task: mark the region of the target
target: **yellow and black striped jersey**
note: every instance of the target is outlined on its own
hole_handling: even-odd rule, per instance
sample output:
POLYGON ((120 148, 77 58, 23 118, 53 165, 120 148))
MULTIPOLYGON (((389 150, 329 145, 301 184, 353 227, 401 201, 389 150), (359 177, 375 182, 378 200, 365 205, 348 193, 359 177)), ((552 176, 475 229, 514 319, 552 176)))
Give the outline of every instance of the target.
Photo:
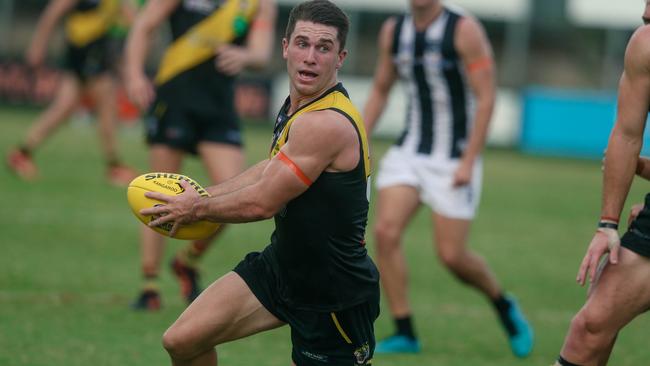
POLYGON ((173 41, 167 48, 160 64, 155 80, 156 85, 163 84, 182 73, 192 69, 205 62, 215 58, 215 50, 219 45, 227 43, 242 44, 258 9, 258 0, 183 0, 170 17, 170 23, 173 41))
POLYGON ((108 31, 114 24, 119 14, 120 0, 80 0, 72 11, 67 16, 65 22, 65 33, 67 41, 73 46, 78 47, 83 47, 107 35, 108 31))

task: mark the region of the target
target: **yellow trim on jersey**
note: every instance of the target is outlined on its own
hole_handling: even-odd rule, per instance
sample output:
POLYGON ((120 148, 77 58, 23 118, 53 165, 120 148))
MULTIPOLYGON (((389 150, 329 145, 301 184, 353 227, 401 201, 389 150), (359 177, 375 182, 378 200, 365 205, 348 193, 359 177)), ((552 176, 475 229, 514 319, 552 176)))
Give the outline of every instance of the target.
POLYGON ((353 344, 351 340, 346 333, 342 328, 335 314, 334 312, 330 313, 332 319, 335 325, 339 332, 347 343, 349 344, 353 344))
POLYGON ((243 17, 248 27, 257 10, 258 0, 227 0, 212 14, 200 22, 196 24, 169 46, 165 52, 155 79, 156 85, 161 85, 177 75, 209 59, 215 55, 215 50, 219 45, 233 41, 238 35, 235 29, 235 23, 237 19, 243 17))
POLYGON ((370 160, 367 137, 364 124, 360 114, 356 108, 349 99, 340 91, 335 89, 328 94, 316 100, 300 109, 292 115, 285 125, 270 153, 268 158, 273 158, 287 142, 289 132, 291 125, 297 117, 307 112, 323 110, 340 110, 346 114, 351 118, 351 122, 355 125, 359 133, 362 145, 364 169, 367 179, 370 175, 370 160))
POLYGON ((107 33, 109 29, 114 23, 119 13, 119 0, 102 0, 98 6, 93 9, 85 11, 74 11, 66 18, 65 29, 66 37, 70 43, 77 47, 82 47, 100 38, 107 33))

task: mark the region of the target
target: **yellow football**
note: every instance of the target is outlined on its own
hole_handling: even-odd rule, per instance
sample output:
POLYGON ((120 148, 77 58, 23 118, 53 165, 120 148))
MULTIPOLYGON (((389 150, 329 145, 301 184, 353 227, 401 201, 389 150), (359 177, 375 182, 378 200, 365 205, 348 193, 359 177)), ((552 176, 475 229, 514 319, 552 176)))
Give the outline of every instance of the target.
MULTIPOLYGON (((145 196, 145 192, 158 192, 169 195, 178 195, 184 192, 184 188, 180 185, 180 180, 186 180, 194 187, 201 196, 205 197, 209 197, 208 192, 192 179, 186 176, 179 174, 154 172, 141 175, 130 182, 127 191, 127 199, 133 213, 140 221, 146 225, 156 218, 152 216, 144 216, 140 214, 140 210, 163 204, 165 203, 145 196)), ((174 238, 188 240, 203 239, 208 237, 217 230, 220 224, 207 221, 200 221, 187 225, 181 226, 178 230, 174 238)), ((167 223, 160 226, 150 228, 163 235, 168 236, 174 223, 167 223)))

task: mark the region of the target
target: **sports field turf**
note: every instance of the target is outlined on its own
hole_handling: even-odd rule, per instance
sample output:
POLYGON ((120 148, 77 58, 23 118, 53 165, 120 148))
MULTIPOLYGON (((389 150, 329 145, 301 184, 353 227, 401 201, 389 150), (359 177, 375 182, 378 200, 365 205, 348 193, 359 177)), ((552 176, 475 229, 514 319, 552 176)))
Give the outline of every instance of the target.
MULTIPOLYGON (((162 273, 163 310, 155 314, 129 311, 128 306, 140 286, 139 266, 138 223, 126 205, 125 190, 107 185, 93 125, 79 120, 66 126, 35 155, 43 178, 27 185, 0 168, 0 365, 50 366, 55 365, 163 365, 169 363, 160 341, 161 333, 185 309, 176 284, 167 267, 162 273)), ((558 352, 572 315, 584 302, 585 290, 574 284, 576 270, 594 230, 600 209, 600 162, 530 157, 513 151, 489 150, 485 157, 485 178, 481 210, 472 232, 471 245, 486 258, 506 288, 517 296, 536 330, 537 345, 530 359, 518 360, 510 354, 501 328, 486 300, 451 277, 437 261, 430 244, 431 233, 428 213, 423 209, 410 227, 405 240, 411 270, 412 298, 417 329, 425 346, 418 356, 376 356, 373 365, 501 365, 550 365, 558 352)), ((202 262, 204 284, 231 269, 246 252, 264 247, 273 225, 270 221, 232 226, 202 262)), ((287 327, 219 347, 220 365, 290 365, 290 347, 287 327)), ((642 316, 620 334, 610 365, 649 365, 648 331, 650 319, 642 316)), ((3 153, 21 138, 36 112, 5 108, 0 109, 0 144, 3 153)), ((122 128, 119 136, 128 163, 145 172, 147 158, 140 125, 122 128)), ((263 158, 270 141, 270 127, 247 126, 248 159, 250 163, 263 158)), ((375 327, 378 339, 392 332, 392 324, 385 305, 375 327)), ((184 172, 200 182, 207 182, 198 161, 189 159, 184 172)), ((630 197, 639 202, 648 184, 636 181, 630 197)), ((373 141, 375 163, 389 144, 385 141, 373 141)), ((169 241, 166 262, 181 242, 169 241)), ((368 235, 371 252, 373 238, 368 235)))

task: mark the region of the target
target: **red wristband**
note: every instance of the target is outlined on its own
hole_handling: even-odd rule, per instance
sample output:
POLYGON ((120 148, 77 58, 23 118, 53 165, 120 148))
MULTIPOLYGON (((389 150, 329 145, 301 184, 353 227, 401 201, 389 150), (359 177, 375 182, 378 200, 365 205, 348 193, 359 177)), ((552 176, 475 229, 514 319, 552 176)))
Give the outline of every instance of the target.
POLYGON ((609 221, 617 223, 619 222, 619 218, 612 217, 608 216, 601 216, 600 219, 600 221, 609 221))

